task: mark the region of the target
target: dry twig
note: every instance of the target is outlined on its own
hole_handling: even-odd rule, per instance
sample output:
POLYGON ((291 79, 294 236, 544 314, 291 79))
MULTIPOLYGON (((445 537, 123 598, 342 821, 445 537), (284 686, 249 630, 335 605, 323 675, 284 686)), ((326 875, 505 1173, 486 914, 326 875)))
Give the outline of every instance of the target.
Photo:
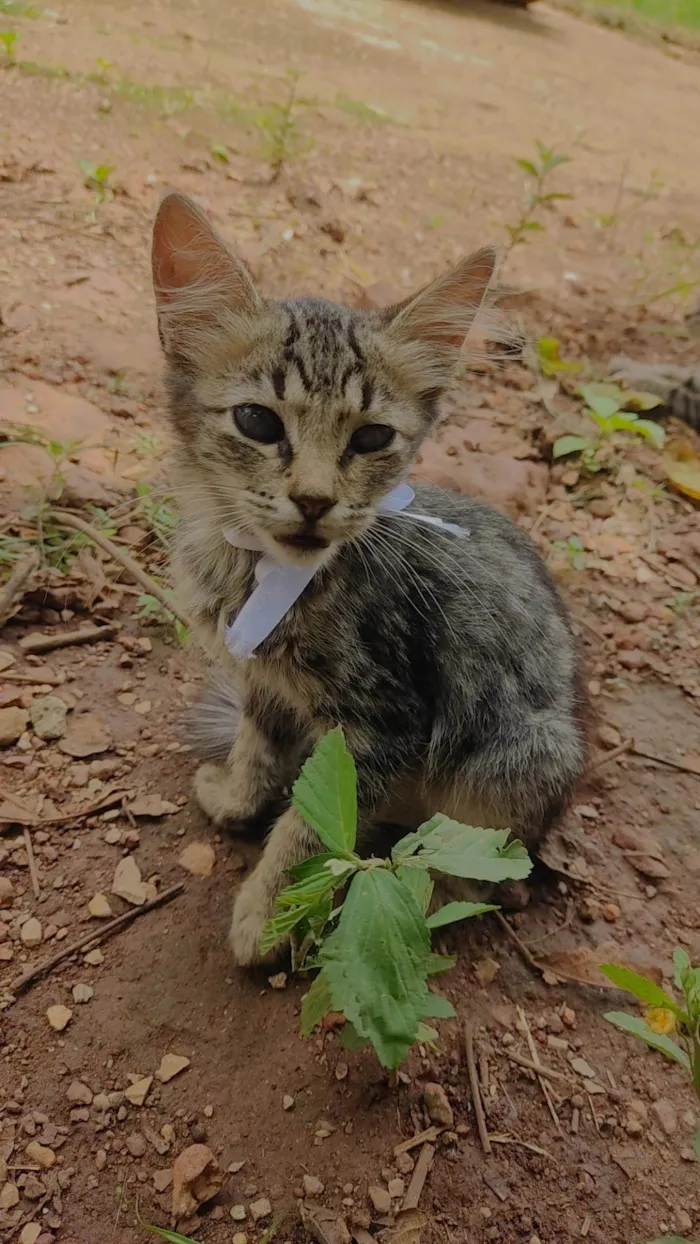
POLYGON ((578 1084, 572 1079, 560 1072, 550 1069, 508 1049, 503 1051, 504 1055, 512 1062, 519 1066, 537 1073, 540 1076, 565 1083, 578 1092, 579 1088, 578 1084))
POLYGON ((477 1073, 474 1051, 474 1037, 472 1024, 468 1021, 464 1027, 464 1035, 467 1065, 472 1097, 479 1135, 483 1150, 487 1155, 491 1153, 491 1146, 487 1128, 477 1073))
POLYGON ((434 1153, 434 1144, 425 1143, 419 1155, 411 1179, 410 1183, 402 1204, 402 1211, 417 1209, 425 1182, 431 1167, 434 1153))
POLYGON ((184 889, 184 884, 180 883, 165 891, 143 905, 127 912, 97 929, 93 929, 73 944, 64 948, 51 958, 29 970, 11 986, 11 993, 16 997, 23 993, 30 985, 47 974, 60 963, 88 945, 98 945, 139 917, 177 897, 184 889))
POLYGON ((31 835, 29 827, 25 826, 23 833, 24 840, 28 861, 28 866, 33 892, 37 900, 41 894, 36 863, 31 835))
POLYGON ((558 1165, 558 1159, 544 1149, 538 1146, 515 1137, 507 1135, 491 1135, 491 1142, 502 1145, 512 1145, 523 1148, 544 1157, 558 1165))
POLYGON ((117 626, 110 624, 106 624, 101 626, 91 625, 72 631, 63 631, 53 635, 31 635, 19 640, 19 647, 26 653, 38 654, 69 646, 92 642, 97 642, 103 639, 113 637, 117 632, 117 626))
POLYGON ((560 1121, 553 1104, 546 1081, 541 1072, 541 1066, 538 1054, 526 1016, 522 1008, 518 1007, 517 1011, 521 1026, 525 1033, 532 1059, 536 1067, 537 1078, 551 1116, 554 1122, 557 1132, 563 1137, 563 1133, 560 1121))
POLYGON ((37 551, 33 550, 18 563, 12 572, 0 595, 0 629, 13 615, 15 604, 23 594, 26 586, 32 574, 38 565, 39 559, 37 551))
POLYGON ((444 1129, 436 1126, 432 1126, 404 1141, 396 1145, 393 1152, 396 1157, 404 1153, 408 1153, 412 1149, 424 1144, 433 1144, 444 1129))
POLYGON ((3 827, 15 824, 42 827, 65 824, 71 824, 121 804, 128 793, 121 788, 102 796, 99 800, 82 809, 78 809, 61 815, 50 817, 43 817, 39 814, 32 811, 19 801, 16 796, 9 795, 5 797, 17 805, 17 814, 13 810, 9 815, 1 814, 0 819, 0 833, 3 827))
POLYGON ((587 776, 604 765, 616 759, 623 754, 631 751, 635 753, 635 746, 634 739, 630 737, 619 744, 612 749, 598 756, 588 767, 585 774, 587 776))

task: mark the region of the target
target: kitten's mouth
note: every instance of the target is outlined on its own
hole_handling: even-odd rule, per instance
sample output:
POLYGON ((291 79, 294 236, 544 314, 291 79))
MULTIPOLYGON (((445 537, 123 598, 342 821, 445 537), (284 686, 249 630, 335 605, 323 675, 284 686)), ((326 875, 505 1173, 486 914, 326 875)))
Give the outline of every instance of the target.
POLYGON ((328 548, 330 543, 327 539, 311 533, 304 532, 301 532, 289 535, 277 537, 277 542, 287 547, 308 552, 312 551, 317 552, 328 548))

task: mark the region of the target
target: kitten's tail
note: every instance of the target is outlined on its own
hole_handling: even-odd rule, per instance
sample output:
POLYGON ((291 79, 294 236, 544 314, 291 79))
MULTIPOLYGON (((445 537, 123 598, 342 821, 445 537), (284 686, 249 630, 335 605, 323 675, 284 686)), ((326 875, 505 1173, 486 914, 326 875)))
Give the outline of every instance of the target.
POLYGON ((645 412, 645 416, 651 418, 672 415, 682 420, 695 430, 700 432, 700 368, 668 364, 654 365, 622 357, 611 359, 610 370, 611 379, 623 381, 628 387, 645 390, 661 398, 662 405, 645 412))
POLYGON ((201 757, 207 760, 223 763, 230 753, 240 717, 240 699, 236 690, 230 683, 222 682, 206 687, 187 715, 186 720, 187 741, 201 757))

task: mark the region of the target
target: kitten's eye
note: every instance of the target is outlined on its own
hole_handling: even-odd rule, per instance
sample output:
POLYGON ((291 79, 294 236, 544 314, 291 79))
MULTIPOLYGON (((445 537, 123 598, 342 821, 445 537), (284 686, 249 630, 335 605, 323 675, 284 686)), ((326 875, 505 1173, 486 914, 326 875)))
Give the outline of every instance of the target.
POLYGON ((275 412, 261 405, 251 403, 247 403, 233 407, 233 417, 236 427, 245 437, 263 444, 271 444, 280 442, 284 439, 285 433, 283 422, 275 412))
POLYGON ((349 442, 349 447, 354 453, 361 454, 374 453, 387 447, 394 440, 395 431, 391 426, 379 424, 365 424, 354 431, 349 442))

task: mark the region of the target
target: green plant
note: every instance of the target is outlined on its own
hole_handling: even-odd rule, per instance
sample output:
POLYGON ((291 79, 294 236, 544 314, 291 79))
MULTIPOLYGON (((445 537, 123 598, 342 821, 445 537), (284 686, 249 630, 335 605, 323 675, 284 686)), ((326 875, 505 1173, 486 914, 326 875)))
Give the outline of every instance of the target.
POLYGON ((555 459, 575 454, 580 455, 584 467, 591 472, 603 469, 607 464, 601 451, 614 433, 622 432, 648 439, 658 450, 663 447, 665 436, 664 430, 658 423, 640 418, 638 412, 651 409, 661 404, 660 399, 655 395, 622 390, 619 386, 612 384, 593 384, 581 386, 579 391, 586 404, 585 412, 598 427, 597 436, 566 434, 555 441, 552 452, 555 459))
POLYGON ((86 160, 79 160, 78 165, 82 172, 85 187, 93 191, 95 195, 95 207, 99 206, 114 195, 109 182, 110 175, 114 170, 113 166, 104 163, 96 164, 86 160))
POLYGON ((376 125, 383 125, 391 120, 390 115, 382 109, 376 107, 359 100, 354 99, 340 92, 336 97, 335 102, 336 107, 353 116, 363 124, 376 125))
POLYGON ((556 377, 563 373, 577 373, 583 371, 583 365, 575 361, 563 360, 560 353, 561 346, 558 338, 548 337, 541 337, 535 341, 535 348, 538 366, 542 374, 549 378, 556 377))
POLYGON ((282 103, 273 102, 267 109, 260 110, 253 114, 253 123, 260 133, 264 155, 270 165, 271 181, 276 181, 293 157, 300 154, 309 143, 308 138, 303 134, 298 121, 298 109, 311 106, 313 100, 298 97, 299 71, 289 70, 286 74, 286 94, 282 103))
MULTIPOLYGON (((680 1005, 666 991, 649 979, 626 968, 610 964, 601 966, 601 970, 614 985, 637 998, 646 1008, 644 1019, 621 1012, 608 1012, 604 1018, 623 1031, 637 1037, 681 1066, 685 1071, 700 1103, 700 967, 693 967, 686 951, 679 947, 674 951, 674 984, 684 1002, 684 1006, 680 1005), (676 1035, 679 1040, 672 1040, 671 1033, 676 1035)), ((700 1162, 700 1126, 695 1134, 694 1145, 696 1157, 700 1162)))
POLYGON ((526 877, 533 866, 523 846, 517 841, 507 843, 508 831, 465 826, 439 813, 395 844, 390 859, 362 859, 355 851, 357 827, 356 771, 340 727, 326 734, 304 766, 293 790, 293 806, 318 835, 326 851, 290 869, 294 882, 281 892, 260 944, 266 954, 288 936, 292 937, 294 970, 320 969, 303 1001, 300 1029, 307 1037, 330 1010, 344 1013, 346 1021, 341 1040, 347 1049, 371 1043, 384 1067, 394 1070, 400 1064, 416 1041, 434 1041, 438 1033, 424 1021, 456 1014, 448 999, 428 989, 428 978, 453 966, 454 960, 431 951, 431 931, 450 923, 495 910, 491 903, 452 902, 428 916, 433 889, 432 871, 489 883, 526 877), (342 905, 333 908, 334 891, 348 886, 342 905))
POLYGON ((508 236, 507 254, 515 246, 526 242, 529 233, 542 230, 544 226, 537 217, 540 210, 557 201, 572 198, 568 193, 546 191, 546 182, 556 168, 571 161, 571 157, 554 151, 536 139, 537 158, 533 159, 523 158, 516 158, 516 163, 525 173, 528 180, 528 189, 524 205, 519 220, 513 225, 506 223, 504 227, 508 236))
POLYGON ((169 1244, 197 1244, 197 1241, 193 1240, 192 1237, 187 1237, 177 1232, 154 1226, 142 1222, 142 1225, 146 1231, 164 1240, 169 1244))
MULTIPOLYGON (((141 594, 138 599, 140 607, 137 617, 142 620, 147 620, 162 623, 172 624, 178 642, 184 647, 189 641, 190 635, 189 630, 183 622, 173 614, 172 615, 157 598, 149 594, 141 594)), ((165 589, 167 595, 171 595, 170 589, 165 589)))
POLYGON ((6 59, 11 62, 15 62, 15 53, 14 49, 18 36, 15 31, 5 30, 7 31, 0 31, 0 41, 5 49, 6 59))

